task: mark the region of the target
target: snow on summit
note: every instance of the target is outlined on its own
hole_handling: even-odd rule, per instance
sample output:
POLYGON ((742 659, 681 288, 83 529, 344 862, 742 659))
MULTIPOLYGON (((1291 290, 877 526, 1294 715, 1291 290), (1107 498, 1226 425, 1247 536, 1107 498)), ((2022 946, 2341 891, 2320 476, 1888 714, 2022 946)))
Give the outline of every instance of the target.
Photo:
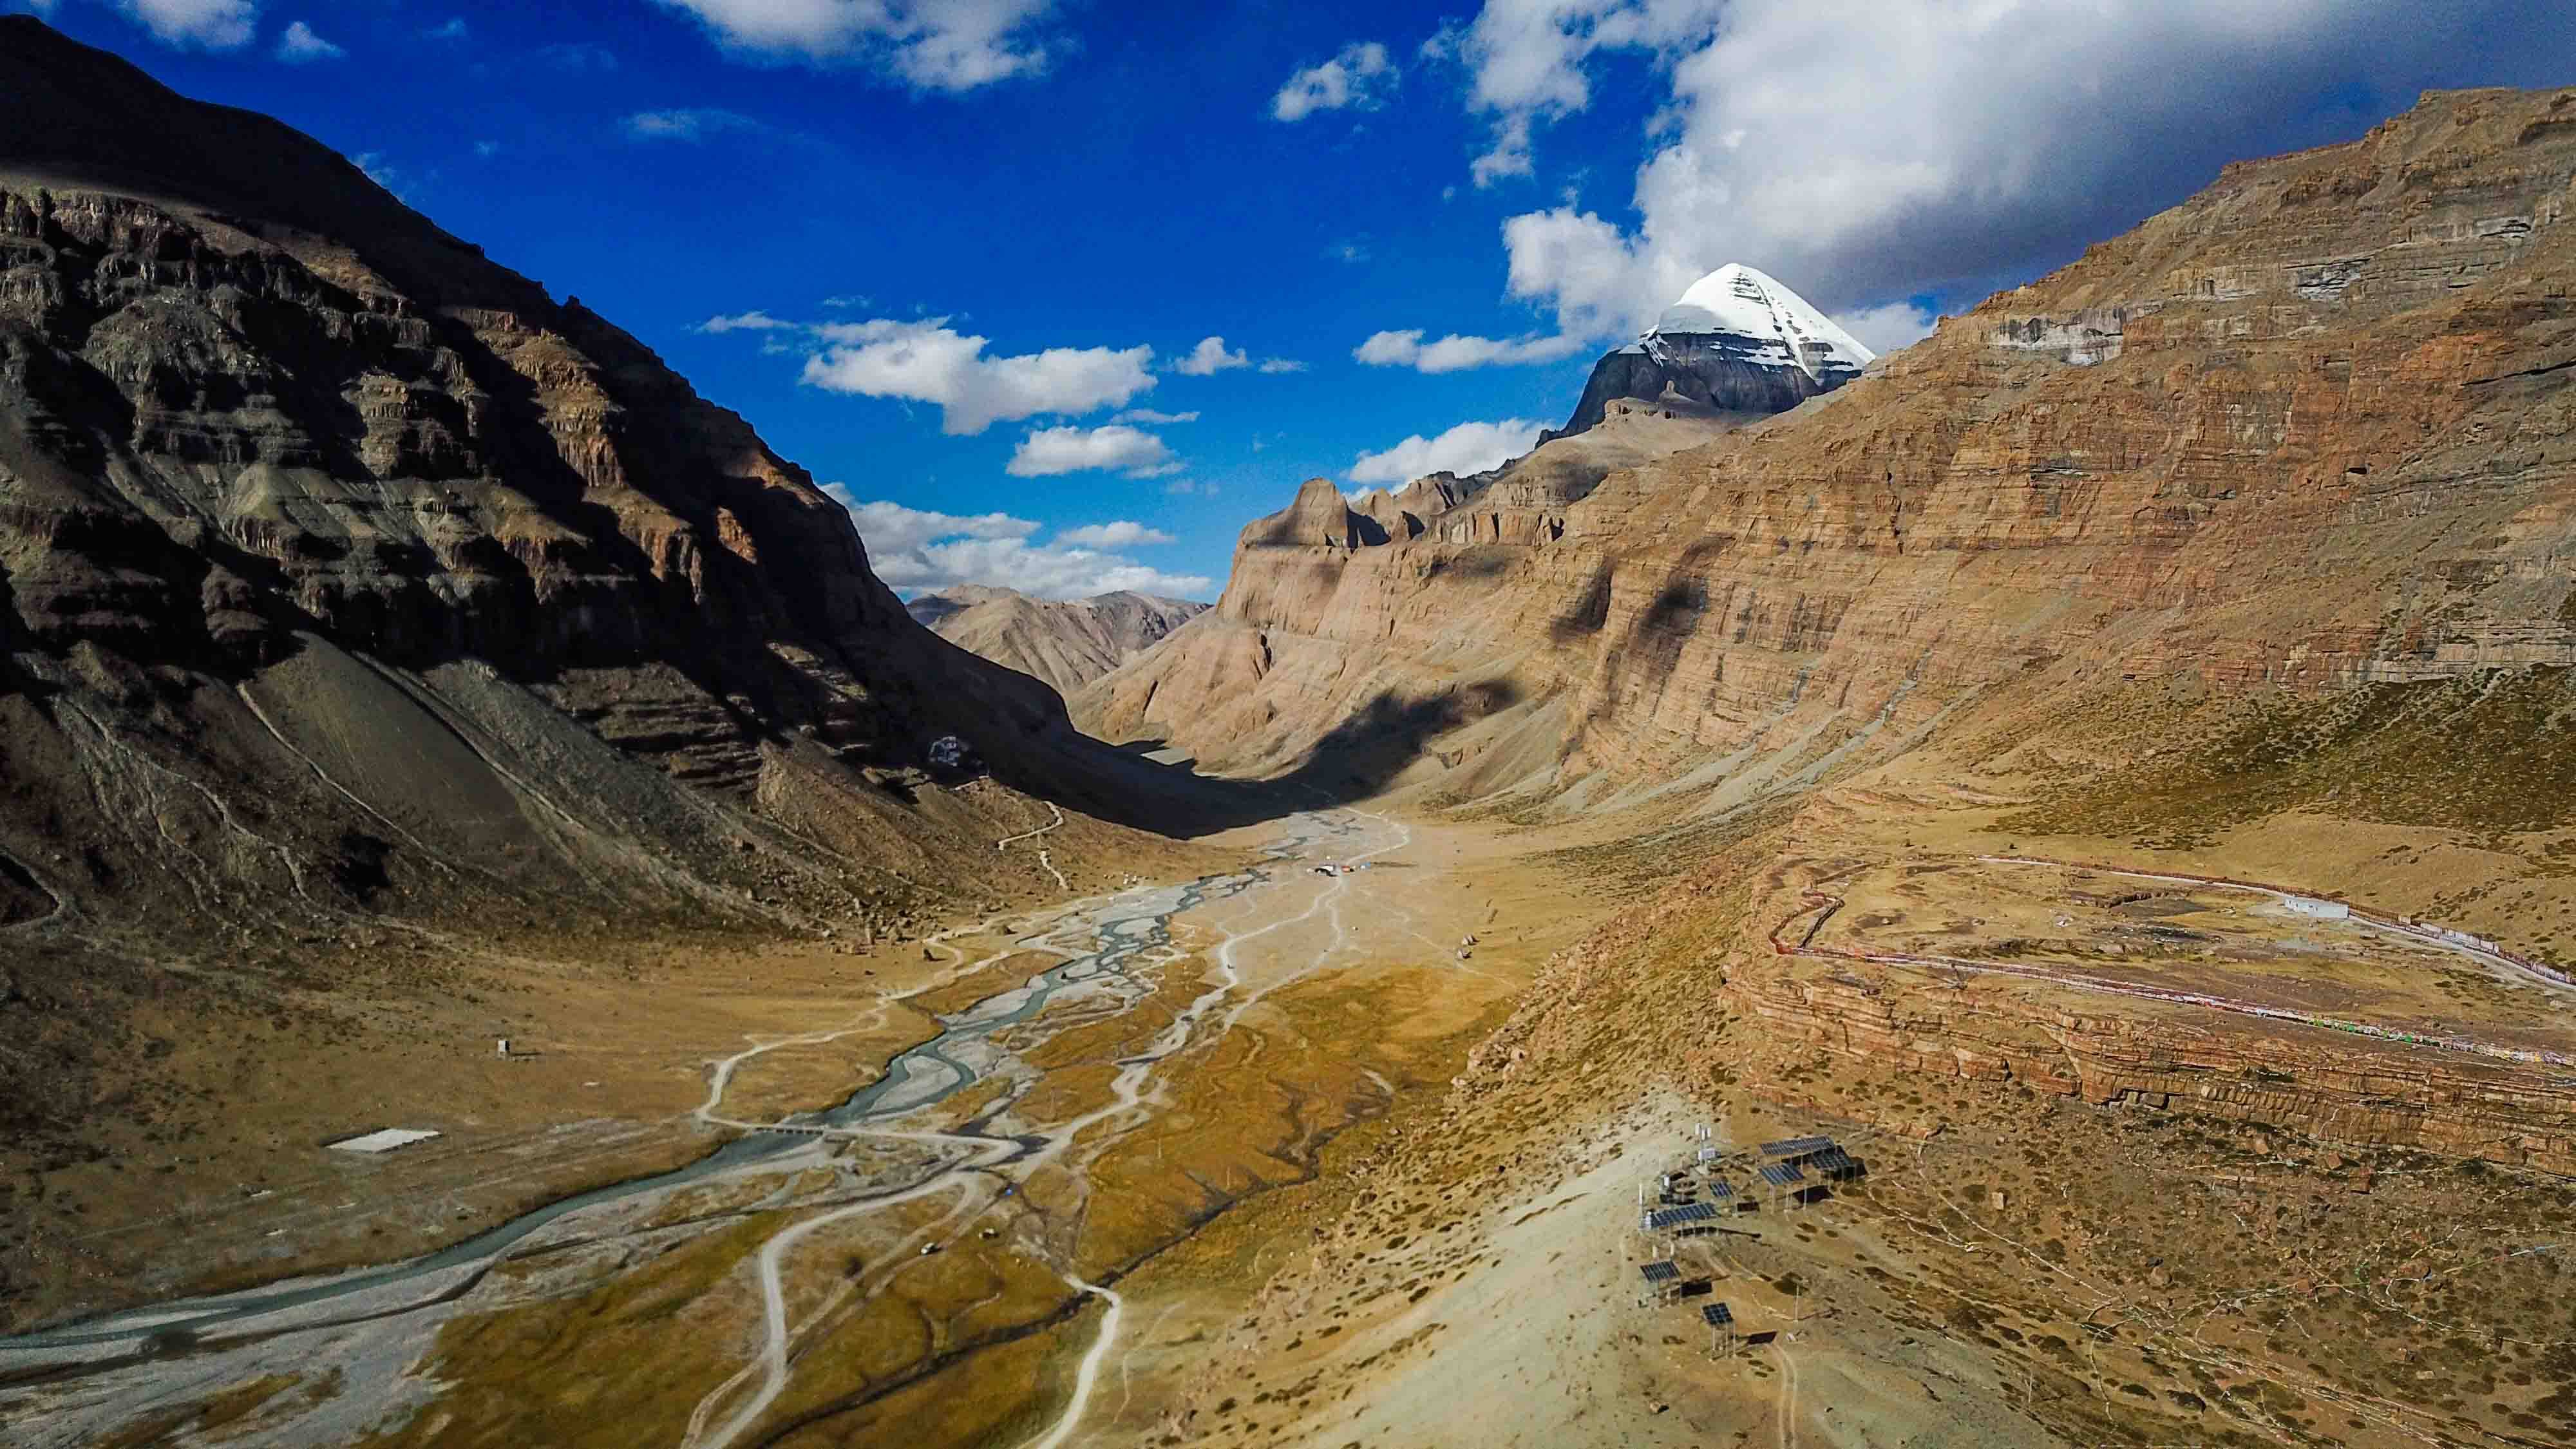
POLYGON ((1838 364, 1856 372, 1877 355, 1779 281, 1756 269, 1733 262, 1702 277, 1661 315, 1640 346, 1653 352, 1656 338, 1726 334, 1750 344, 1747 359, 1793 363, 1814 377, 1838 364))

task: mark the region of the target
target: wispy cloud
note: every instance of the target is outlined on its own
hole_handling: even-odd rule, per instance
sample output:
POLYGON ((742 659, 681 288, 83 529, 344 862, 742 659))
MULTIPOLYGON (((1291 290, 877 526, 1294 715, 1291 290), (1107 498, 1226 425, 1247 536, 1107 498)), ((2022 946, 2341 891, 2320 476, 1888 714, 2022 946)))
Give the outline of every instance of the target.
POLYGON ((1214 581, 1206 576, 1173 574, 1138 562, 1112 550, 1171 542, 1170 535, 1128 520, 1069 529, 1043 544, 1033 540, 1042 528, 1037 522, 1000 513, 964 517, 917 509, 887 501, 861 501, 843 484, 833 483, 823 490, 849 508, 879 578, 907 594, 971 583, 1008 587, 1040 598, 1071 599, 1124 590, 1203 599, 1214 591, 1214 581))
POLYGON ((298 20, 291 23, 281 37, 276 49, 277 58, 291 65, 344 58, 346 53, 345 49, 319 35, 304 21, 298 20))
POLYGON ((1500 339, 1451 334, 1425 344, 1422 329, 1376 332, 1352 352, 1355 359, 1372 366, 1400 366, 1435 374, 1485 366, 1532 364, 1559 360, 1583 348, 1585 339, 1566 335, 1500 339))
POLYGON ((1438 471, 1466 475, 1484 472, 1529 451, 1536 443, 1542 424, 1526 419, 1514 418, 1491 422, 1463 422, 1429 439, 1416 434, 1383 451, 1358 455, 1346 476, 1355 483, 1399 485, 1438 471))
POLYGON ((698 142, 716 134, 765 130, 760 122, 736 112, 717 108, 683 108, 640 112, 628 116, 623 124, 627 136, 638 141, 665 141, 698 142))
POLYGON ((959 333, 938 318, 913 321, 878 319, 852 324, 827 324, 811 330, 826 344, 807 359, 801 381, 831 391, 925 402, 942 407, 944 431, 953 434, 980 434, 994 422, 1047 414, 1079 415, 1105 407, 1120 407, 1156 385, 1150 346, 1058 348, 1018 355, 987 355, 988 338, 959 333))
POLYGON ((1041 27, 1053 7, 1052 0, 659 0, 664 5, 695 15, 726 50, 757 60, 868 66, 917 90, 959 92, 1045 70, 1052 53, 1041 27))
POLYGON ((1315 113, 1352 107, 1370 109, 1382 104, 1399 81, 1399 72, 1382 42, 1355 42, 1344 47, 1333 59, 1295 71, 1272 98, 1271 114, 1277 121, 1294 123, 1315 113))

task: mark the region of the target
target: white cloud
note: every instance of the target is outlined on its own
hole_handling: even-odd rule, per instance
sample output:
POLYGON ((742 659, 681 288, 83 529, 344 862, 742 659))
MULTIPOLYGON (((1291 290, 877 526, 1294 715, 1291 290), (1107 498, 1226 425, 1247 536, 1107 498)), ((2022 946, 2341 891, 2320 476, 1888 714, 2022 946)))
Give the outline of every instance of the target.
POLYGON ((1263 374, 1290 374, 1306 372, 1310 365, 1303 361, 1284 358, 1268 358, 1258 364, 1257 371, 1263 374))
POLYGON ((278 43, 276 54, 279 60, 292 64, 343 58, 347 51, 319 35, 305 21, 297 20, 290 24, 278 43))
POLYGON ((1201 482, 1185 477, 1173 479, 1165 484, 1165 493, 1173 495, 1187 495, 1196 494, 1213 497, 1221 492, 1218 484, 1211 482, 1201 482))
POLYGON ((1565 335, 1508 340, 1450 334, 1426 345, 1422 329, 1375 332, 1352 353, 1355 359, 1367 365, 1410 367, 1425 373, 1442 373, 1483 366, 1531 364, 1559 360, 1581 349, 1586 339, 1565 335))
POLYGON ((1936 320, 1935 315, 1908 302, 1899 301, 1880 306, 1856 309, 1834 314, 1832 320, 1874 353, 1883 355, 1900 349, 1931 334, 1936 320))
POLYGON ((1472 170, 1479 185, 1532 171, 1546 124, 1589 108, 1600 69, 1617 56, 1655 78, 1653 141, 1634 177, 1632 229, 1570 203, 1510 218, 1504 230, 1512 295, 1553 309, 1560 333, 1593 337, 1634 332, 1698 276, 1730 260, 1763 267, 1827 310, 1896 323, 1887 299, 1999 282, 2065 255, 2205 183, 2221 161, 2287 140, 2326 139, 2316 97, 2346 87, 2403 97, 2452 73, 2490 73, 2519 51, 2576 43, 2576 21, 2564 7, 2539 24, 2526 0, 2466 0, 2410 10, 2408 24, 2392 27, 2376 0, 1981 0, 1973 5, 1890 0, 1486 0, 1475 18, 1434 46, 1469 70, 1469 108, 1491 124, 1491 145, 1472 170))
POLYGON ((877 319, 855 324, 828 324, 813 330, 829 345, 807 360, 801 381, 831 391, 932 403, 943 409, 943 430, 954 435, 979 434, 996 421, 1020 419, 1044 413, 1073 415, 1125 404, 1157 383, 1149 368, 1152 348, 1055 348, 1032 354, 986 357, 987 338, 952 331, 944 318, 912 321, 877 319))
POLYGON ((1127 423, 1149 425, 1166 425, 1198 421, 1201 415, 1198 411, 1167 413, 1145 408, 1121 411, 1109 420, 1113 423, 1127 423))
POLYGON ((468 23, 461 16, 452 18, 423 32, 425 38, 447 41, 461 41, 467 38, 469 33, 468 23))
POLYGON ((664 140, 696 142, 718 133, 761 129, 759 122, 735 112, 714 108, 684 108, 634 113, 625 120, 624 129, 630 138, 647 141, 664 140))
POLYGON ((1095 428, 1060 426, 1032 431, 1017 446, 1004 471, 1018 477, 1052 476, 1075 472, 1117 470, 1139 477, 1155 475, 1171 464, 1171 452, 1160 438, 1127 425, 1114 424, 1095 428))
POLYGON ((1401 485, 1433 472, 1448 472, 1464 475, 1480 473, 1531 450, 1543 425, 1531 420, 1514 418, 1493 422, 1464 422, 1429 440, 1417 434, 1384 451, 1359 455, 1346 476, 1355 483, 1401 485))
POLYGON ((850 509, 876 574, 890 586, 908 593, 972 583, 1009 587, 1042 599, 1079 598, 1122 589, 1202 599, 1214 591, 1214 581, 1204 576, 1171 574, 1105 550, 1112 547, 1170 542, 1168 535, 1126 521, 1069 530, 1043 545, 1030 542, 1040 525, 998 512, 969 518, 913 509, 887 501, 857 501, 844 484, 834 483, 823 490, 850 509))
POLYGON ((117 0, 120 9, 146 28, 158 40, 174 46, 201 45, 210 49, 233 49, 249 44, 256 36, 257 5, 251 0, 117 0))
POLYGON ((1330 61, 1294 72, 1272 99, 1272 117, 1282 122, 1297 122, 1316 112, 1353 107, 1372 109, 1382 104, 1400 77, 1383 43, 1357 42, 1347 45, 1330 61))
POLYGON ((411 199, 411 192, 419 179, 409 172, 394 165, 380 152, 369 151, 356 154, 350 158, 371 181, 408 204, 411 199))
POLYGON ((799 324, 772 317, 759 309, 732 315, 718 315, 698 324, 693 330, 705 333, 717 334, 744 331, 802 330, 799 324))
POLYGON ((1033 32, 1052 8, 1052 0, 659 0, 662 4, 694 14, 726 48, 758 58, 825 64, 858 63, 886 71, 916 89, 958 92, 1045 69, 1049 50, 1033 32))
POLYGON ((1173 370, 1185 375, 1207 376, 1222 370, 1250 366, 1248 355, 1241 350, 1228 351, 1221 336, 1210 336, 1201 340, 1191 352, 1174 363, 1173 370))
POLYGON ((1133 521, 1120 520, 1109 523, 1083 526, 1059 531, 1053 540, 1055 544, 1107 549, 1171 544, 1176 541, 1174 535, 1133 521))

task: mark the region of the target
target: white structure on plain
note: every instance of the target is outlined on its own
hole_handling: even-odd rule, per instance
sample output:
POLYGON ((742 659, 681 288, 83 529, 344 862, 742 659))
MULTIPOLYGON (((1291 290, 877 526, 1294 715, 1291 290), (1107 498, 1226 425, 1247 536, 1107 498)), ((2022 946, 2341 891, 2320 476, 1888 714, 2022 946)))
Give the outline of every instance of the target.
POLYGON ((369 1154, 378 1154, 442 1136, 439 1131, 427 1129, 387 1128, 325 1144, 329 1150, 369 1154))
POLYGON ((2341 920, 2350 917, 2350 907, 2346 903, 2292 895, 2284 897, 2284 903, 2292 912, 2322 920, 2341 920))
POLYGON ((508 1037, 496 1038, 497 1042, 496 1054, 503 1058, 510 1057, 510 1046, 508 1037))

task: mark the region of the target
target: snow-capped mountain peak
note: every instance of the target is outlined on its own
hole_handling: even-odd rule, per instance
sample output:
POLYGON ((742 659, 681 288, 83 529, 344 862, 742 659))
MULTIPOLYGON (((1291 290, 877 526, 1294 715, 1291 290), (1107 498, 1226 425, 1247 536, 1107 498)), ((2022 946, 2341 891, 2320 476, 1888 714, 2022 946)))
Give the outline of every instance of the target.
POLYGON ((1758 352, 1766 342, 1779 349, 1776 358, 1745 359, 1790 363, 1817 377, 1838 363, 1856 372, 1874 359, 1875 354, 1789 288, 1757 269, 1733 262, 1702 277, 1660 316, 1641 344, 1651 352, 1658 337, 1726 334, 1747 340, 1758 352))
POLYGON ((1601 423, 1611 400, 1626 399, 1729 415, 1757 416, 1785 411, 1858 378, 1876 354, 1798 295, 1762 271, 1732 263, 1700 278, 1636 341, 1613 350, 1598 361, 1564 433, 1580 433, 1601 423))

